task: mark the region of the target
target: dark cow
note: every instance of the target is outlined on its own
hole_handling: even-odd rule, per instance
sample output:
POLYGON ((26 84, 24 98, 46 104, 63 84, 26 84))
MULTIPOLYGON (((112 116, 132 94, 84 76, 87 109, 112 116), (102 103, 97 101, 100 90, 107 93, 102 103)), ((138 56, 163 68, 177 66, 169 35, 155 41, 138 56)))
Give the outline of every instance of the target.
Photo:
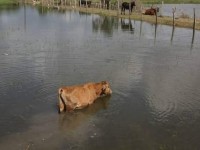
MULTIPOLYGON (((123 2, 121 8, 121 15, 123 10, 124 13, 125 15, 125 9, 128 9, 129 11, 129 3, 127 2, 123 2)), ((130 11, 132 12, 133 6, 137 6, 135 5, 135 1, 134 1, 132 2, 131 3, 131 7, 130 11)))
POLYGON ((89 0, 80 0, 79 2, 79 6, 82 5, 86 6, 86 4, 89 8, 91 5, 91 1, 89 0))
POLYGON ((151 8, 146 10, 144 14, 147 15, 156 15, 157 13, 158 11, 159 13, 159 8, 158 7, 156 8, 151 8))

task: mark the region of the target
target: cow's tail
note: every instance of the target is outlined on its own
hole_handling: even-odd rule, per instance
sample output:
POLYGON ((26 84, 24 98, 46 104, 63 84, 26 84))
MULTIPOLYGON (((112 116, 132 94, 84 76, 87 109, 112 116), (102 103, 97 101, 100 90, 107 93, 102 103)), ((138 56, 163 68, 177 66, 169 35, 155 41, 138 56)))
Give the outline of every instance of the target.
POLYGON ((61 87, 58 91, 59 96, 58 94, 59 100, 59 102, 58 107, 59 105, 58 112, 60 113, 64 111, 66 111, 66 105, 64 100, 62 96, 63 90, 61 87))

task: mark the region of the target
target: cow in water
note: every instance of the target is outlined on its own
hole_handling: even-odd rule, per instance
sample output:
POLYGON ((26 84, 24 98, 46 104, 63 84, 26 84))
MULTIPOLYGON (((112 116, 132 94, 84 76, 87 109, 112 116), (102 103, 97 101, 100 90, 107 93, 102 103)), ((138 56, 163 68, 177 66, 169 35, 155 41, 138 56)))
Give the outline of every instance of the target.
POLYGON ((151 7, 151 8, 146 10, 144 14, 147 15, 157 15, 157 12, 159 12, 159 8, 158 7, 156 8, 151 7))
POLYGON ((90 105, 96 101, 97 99, 98 98, 105 95, 111 95, 112 93, 112 89, 111 91, 110 84, 106 81, 102 81, 100 82, 96 82, 98 83, 92 82, 79 85, 67 86, 66 86, 59 88, 58 92, 59 102, 58 104, 59 108, 59 113, 63 112, 64 111, 68 111, 70 112, 76 109, 81 109, 86 107, 90 105))
MULTIPOLYGON (((129 3, 127 2, 123 2, 121 8, 121 15, 123 11, 124 13, 125 15, 125 9, 128 9, 129 11, 129 3)), ((135 1, 132 1, 130 5, 131 6, 130 10, 132 13, 133 6, 137 6, 135 5, 135 1)))
POLYGON ((91 1, 89 0, 80 0, 79 2, 79 6, 83 5, 86 6, 86 4, 89 8, 91 5, 91 1))

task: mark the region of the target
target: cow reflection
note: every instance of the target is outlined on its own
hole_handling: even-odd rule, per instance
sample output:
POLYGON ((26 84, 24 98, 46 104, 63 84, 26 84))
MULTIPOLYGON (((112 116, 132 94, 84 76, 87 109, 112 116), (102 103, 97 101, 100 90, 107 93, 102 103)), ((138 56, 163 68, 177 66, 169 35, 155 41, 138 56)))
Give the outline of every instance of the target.
POLYGON ((131 31, 131 33, 134 33, 134 26, 133 28, 132 23, 130 19, 126 20, 128 19, 121 19, 121 27, 122 31, 131 31))
POLYGON ((102 97, 97 100, 96 100, 94 104, 84 109, 75 111, 72 113, 64 113, 60 115, 59 116, 59 126, 62 131, 67 133, 67 132, 76 130, 77 128, 81 127, 81 126, 89 121, 91 117, 95 116, 96 113, 103 109, 107 109, 108 105, 108 102, 111 96, 104 96, 106 97, 102 97))
POLYGON ((104 33, 109 36, 111 36, 113 34, 113 30, 116 28, 118 28, 118 19, 116 18, 105 16, 103 17, 101 17, 93 18, 92 23, 93 30, 94 32, 98 32, 100 31, 104 33))

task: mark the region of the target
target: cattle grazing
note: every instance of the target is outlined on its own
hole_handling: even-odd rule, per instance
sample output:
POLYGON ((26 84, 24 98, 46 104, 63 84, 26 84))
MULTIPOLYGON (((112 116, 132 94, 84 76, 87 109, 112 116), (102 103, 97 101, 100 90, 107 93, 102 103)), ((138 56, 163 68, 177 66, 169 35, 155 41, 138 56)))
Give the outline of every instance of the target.
POLYGON ((104 95, 109 95, 113 92, 112 91, 108 82, 106 81, 100 81, 102 82, 95 83, 93 82, 80 85, 70 86, 63 87, 59 88, 58 92, 59 102, 58 104, 59 108, 59 113, 63 112, 64 111, 72 111, 76 109, 81 109, 92 104, 96 99, 104 95))
POLYGON ((159 8, 158 7, 156 8, 151 8, 146 10, 144 14, 147 15, 157 15, 157 12, 159 12, 159 8))
MULTIPOLYGON (((124 13, 125 15, 125 9, 128 9, 129 11, 129 3, 127 2, 123 2, 121 8, 121 15, 123 11, 124 13)), ((137 6, 135 5, 135 1, 133 1, 133 3, 132 1, 130 5, 131 7, 130 11, 132 12, 133 6, 137 6)))
POLYGON ((79 6, 83 5, 86 6, 90 7, 91 5, 91 1, 89 0, 80 0, 79 2, 79 6))

